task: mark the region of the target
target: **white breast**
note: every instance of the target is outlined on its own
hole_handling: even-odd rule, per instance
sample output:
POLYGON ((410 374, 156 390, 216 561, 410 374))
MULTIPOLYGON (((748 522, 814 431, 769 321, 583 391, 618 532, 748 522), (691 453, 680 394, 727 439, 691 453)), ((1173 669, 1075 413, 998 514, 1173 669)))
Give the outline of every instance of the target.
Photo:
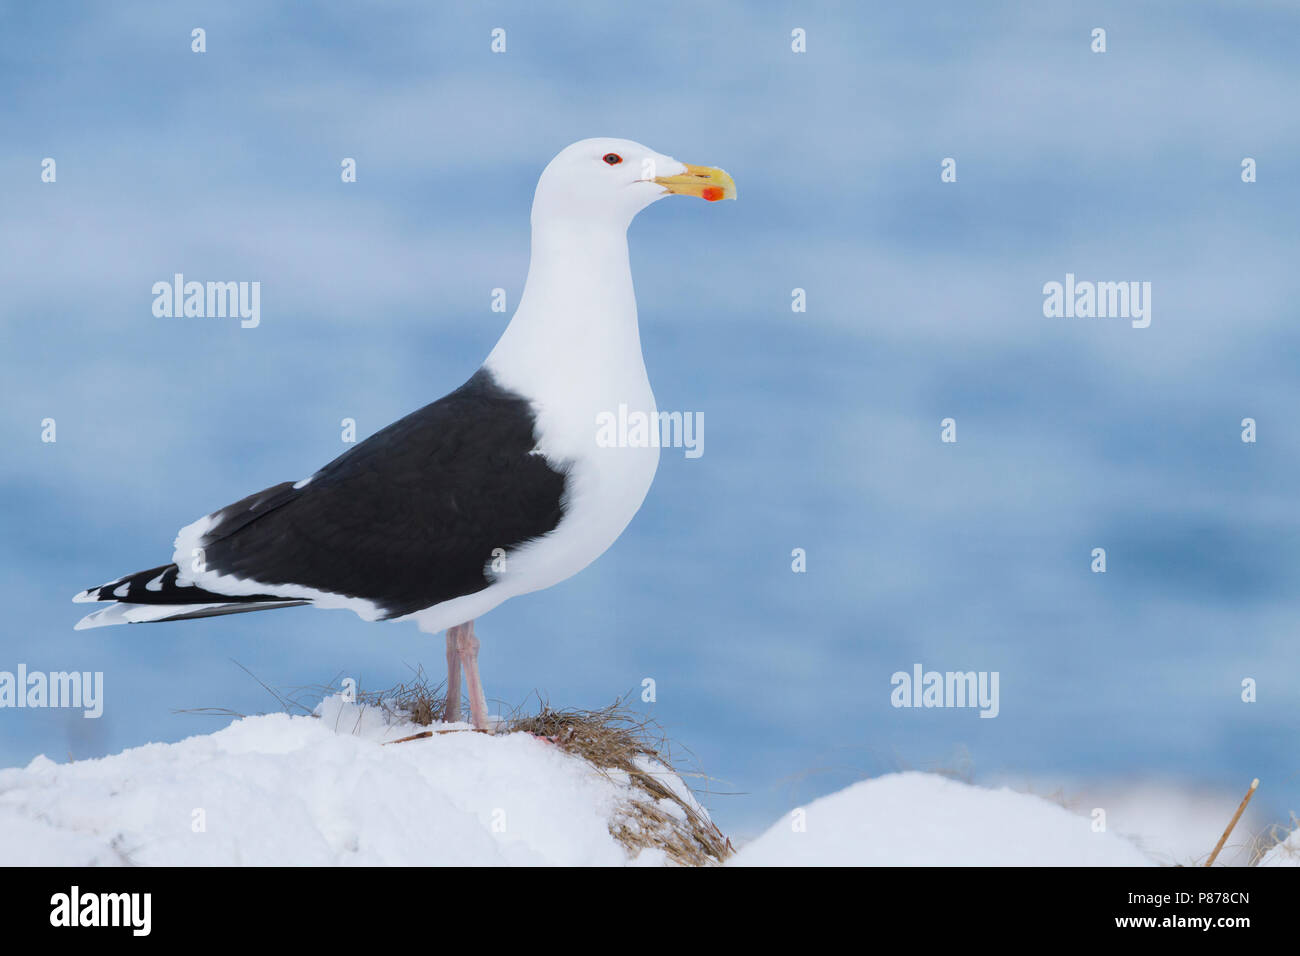
POLYGON ((633 379, 589 381, 581 399, 571 397, 537 406, 539 439, 536 453, 545 455, 553 467, 567 469, 565 515, 555 531, 515 551, 509 558, 508 573, 499 578, 514 594, 551 586, 577 573, 608 549, 631 521, 645 499, 655 475, 659 458, 659 444, 603 447, 596 441, 601 414, 617 415, 620 404, 631 410, 643 410, 653 423, 656 410, 654 398, 643 368, 633 379))

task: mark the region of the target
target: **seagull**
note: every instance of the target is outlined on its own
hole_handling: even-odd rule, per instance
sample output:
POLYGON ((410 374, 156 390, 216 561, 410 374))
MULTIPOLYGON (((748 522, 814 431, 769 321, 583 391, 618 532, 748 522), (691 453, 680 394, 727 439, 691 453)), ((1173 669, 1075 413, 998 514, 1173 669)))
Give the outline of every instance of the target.
POLYGON ((480 368, 459 388, 373 434, 305 479, 275 485, 204 516, 178 532, 170 562, 78 593, 75 602, 114 602, 77 622, 76 629, 128 623, 177 621, 303 605, 350 609, 366 621, 412 621, 428 635, 446 631, 447 699, 444 721, 460 721, 462 668, 474 729, 489 731, 474 621, 509 598, 550 587, 575 575, 610 547, 640 508, 658 467, 659 443, 614 448, 597 440, 597 422, 623 406, 659 421, 641 349, 626 233, 637 212, 674 193, 714 201, 736 198, 735 182, 722 169, 685 164, 630 140, 597 137, 571 144, 547 165, 538 181, 531 212, 531 256, 524 292, 510 323, 480 368))

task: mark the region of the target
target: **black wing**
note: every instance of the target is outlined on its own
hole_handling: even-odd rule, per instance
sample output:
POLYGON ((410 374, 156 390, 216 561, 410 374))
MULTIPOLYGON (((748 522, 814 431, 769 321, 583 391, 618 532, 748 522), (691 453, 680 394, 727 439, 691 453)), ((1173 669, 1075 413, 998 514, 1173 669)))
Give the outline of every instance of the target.
POLYGON ((564 515, 566 471, 536 453, 535 416, 527 399, 498 385, 488 371, 482 369, 454 392, 384 428, 319 470, 301 489, 286 481, 213 513, 213 523, 199 542, 206 569, 268 586, 298 585, 375 602, 386 620, 488 587, 487 569, 495 548, 510 549, 554 530, 564 515))

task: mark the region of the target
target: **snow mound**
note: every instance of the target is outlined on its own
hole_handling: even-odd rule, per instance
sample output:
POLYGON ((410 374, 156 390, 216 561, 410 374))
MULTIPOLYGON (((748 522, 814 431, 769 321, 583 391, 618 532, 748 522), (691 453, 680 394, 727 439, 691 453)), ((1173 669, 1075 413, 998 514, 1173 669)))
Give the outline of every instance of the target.
MULTIPOLYGON (((428 728, 395 721, 380 708, 349 703, 336 696, 321 703, 315 717, 272 715, 239 719, 218 732, 168 744, 150 744, 104 758, 57 764, 41 755, 24 768, 0 770, 0 845, 8 865, 649 865, 672 862, 662 848, 635 849, 653 840, 628 840, 629 828, 665 826, 686 815, 679 802, 650 801, 622 770, 604 770, 526 732, 486 736, 463 724, 434 724, 428 728), (426 730, 430 735, 402 743, 384 743, 426 730)), ((708 819, 680 778, 662 766, 644 768, 708 819)))
POLYGON ((1263 856, 1258 865, 1268 867, 1279 867, 1300 866, 1300 826, 1291 831, 1287 839, 1274 846, 1263 856))
MULTIPOLYGON (((1243 794, 1238 790, 1160 777, 1095 779, 1030 778, 1019 775, 1002 780, 989 781, 989 785, 1006 784, 1017 790, 1060 794, 1063 804, 1075 812, 1086 814, 1093 808, 1104 808, 1108 830, 1129 839, 1160 866, 1196 866, 1205 864, 1243 794)), ((1261 803, 1250 803, 1216 860, 1216 866, 1244 867, 1252 865, 1257 851, 1254 834, 1268 832, 1270 821, 1261 803)))
POLYGON ((859 865, 1132 866, 1150 866, 1154 863, 1129 841, 1109 832, 1093 832, 1091 819, 1036 796, 1005 789, 992 790, 925 773, 906 772, 863 781, 815 801, 772 826, 767 832, 739 850, 728 865, 753 866, 821 865, 859 865))

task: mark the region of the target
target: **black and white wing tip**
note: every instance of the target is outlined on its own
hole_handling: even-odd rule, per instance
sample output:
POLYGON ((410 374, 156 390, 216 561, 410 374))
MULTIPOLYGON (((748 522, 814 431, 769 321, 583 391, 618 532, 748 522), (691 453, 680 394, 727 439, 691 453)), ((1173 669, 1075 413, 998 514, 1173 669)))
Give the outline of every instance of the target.
POLYGON ((74 603, 115 602, 84 617, 74 626, 76 630, 121 624, 183 620, 301 605, 308 601, 279 598, 272 595, 231 596, 208 591, 181 576, 175 563, 142 571, 78 593, 72 598, 74 603))

